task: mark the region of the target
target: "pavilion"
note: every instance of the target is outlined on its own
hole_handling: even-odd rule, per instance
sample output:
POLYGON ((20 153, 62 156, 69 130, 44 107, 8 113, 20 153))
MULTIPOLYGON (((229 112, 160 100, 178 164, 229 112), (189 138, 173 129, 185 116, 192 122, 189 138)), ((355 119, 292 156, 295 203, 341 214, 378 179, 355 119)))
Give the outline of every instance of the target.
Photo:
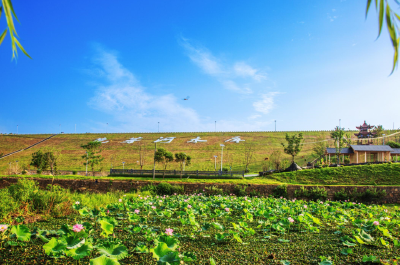
MULTIPOLYGON (((392 148, 387 145, 350 145, 350 147, 341 149, 340 156, 344 162, 346 155, 350 159, 350 163, 357 163, 380 162, 399 161, 400 157, 400 148, 392 148)), ((326 151, 327 160, 330 162, 332 157, 336 157, 336 148, 327 148, 326 151)))

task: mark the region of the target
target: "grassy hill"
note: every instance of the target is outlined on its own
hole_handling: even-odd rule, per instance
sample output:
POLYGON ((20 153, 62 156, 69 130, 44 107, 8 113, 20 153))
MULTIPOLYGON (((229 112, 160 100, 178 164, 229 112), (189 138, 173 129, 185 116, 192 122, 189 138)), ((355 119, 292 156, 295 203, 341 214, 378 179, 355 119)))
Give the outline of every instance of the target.
MULTIPOLYGON (((146 156, 144 169, 152 169, 153 165, 154 141, 161 137, 177 137, 170 143, 159 143, 157 147, 163 147, 174 153, 184 152, 192 157, 192 165, 186 170, 214 170, 214 155, 217 155, 217 170, 220 166, 221 152, 220 144, 225 143, 223 162, 224 168, 232 164, 232 170, 244 170, 244 157, 243 152, 245 144, 255 144, 254 160, 249 167, 252 172, 260 171, 265 160, 274 150, 283 150, 281 143, 285 141, 285 132, 208 132, 206 133, 120 133, 98 134, 64 134, 58 135, 43 143, 30 149, 0 160, 0 173, 6 174, 8 166, 15 166, 15 161, 19 160, 19 166, 29 165, 32 153, 42 149, 51 148, 61 153, 58 169, 63 170, 85 170, 81 156, 86 153, 80 146, 96 139, 106 137, 109 142, 102 145, 102 153, 104 160, 98 169, 109 170, 112 163, 114 168, 122 168, 122 162, 125 161, 125 168, 139 168, 137 161, 139 160, 138 143, 128 144, 120 142, 133 137, 143 137, 142 141, 146 148, 146 156), (246 142, 234 143, 224 142, 235 136, 240 136, 246 142), (188 143, 186 142, 198 136, 208 141, 204 143, 188 143)), ((6 154, 29 146, 51 135, 0 135, 0 153, 6 154)), ((303 133, 305 140, 305 144, 301 153, 295 160, 301 167, 313 158, 312 149, 313 143, 319 139, 329 139, 330 131, 309 131, 303 133)), ((170 169, 178 169, 178 163, 171 163, 170 169)), ((293 135, 296 132, 288 132, 293 135)), ((289 160, 290 156, 284 156, 289 160)), ((158 169, 162 168, 157 164, 158 169)))

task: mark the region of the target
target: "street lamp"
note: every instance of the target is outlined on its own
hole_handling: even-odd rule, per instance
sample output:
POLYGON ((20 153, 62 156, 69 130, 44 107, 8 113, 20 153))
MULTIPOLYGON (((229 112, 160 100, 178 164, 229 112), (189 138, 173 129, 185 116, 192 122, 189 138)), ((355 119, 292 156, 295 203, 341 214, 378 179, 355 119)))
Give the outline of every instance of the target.
POLYGON ((124 173, 124 166, 125 162, 122 162, 123 166, 123 175, 124 173))
POLYGON ((215 133, 216 131, 216 120, 215 122, 215 133))
POLYGON ((216 161, 217 155, 214 156, 215 160, 215 172, 216 170, 216 161))
POLYGON ((17 126, 17 135, 18 133, 18 124, 17 126))
POLYGON ((158 123, 158 133, 159 131, 159 121, 158 123))
POLYGON ((223 149, 225 145, 221 144, 219 145, 222 147, 221 152, 221 171, 222 173, 223 161, 223 149))

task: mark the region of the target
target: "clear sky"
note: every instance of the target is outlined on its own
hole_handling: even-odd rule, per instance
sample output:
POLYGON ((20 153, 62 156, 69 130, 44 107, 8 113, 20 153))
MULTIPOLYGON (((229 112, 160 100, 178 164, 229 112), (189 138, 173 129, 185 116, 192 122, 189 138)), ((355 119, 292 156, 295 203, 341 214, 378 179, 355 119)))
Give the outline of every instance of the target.
MULTIPOLYGON (((173 1, 88 1, 31 1, 13 0, 15 10, 21 23, 16 25, 21 42, 33 59, 29 59, 20 52, 17 62, 11 60, 11 49, 9 36, 0 47, 0 89, 1 93, 0 132, 15 133, 18 125, 19 133, 53 133, 62 131, 68 133, 79 132, 156 132, 160 121, 160 131, 214 131, 215 120, 219 131, 274 130, 274 120, 277 120, 277 130, 332 130, 342 119, 342 127, 353 129, 365 120, 372 125, 382 124, 386 128, 400 127, 400 70, 390 76, 393 54, 386 28, 380 38, 376 40, 378 30, 375 9, 365 21, 365 0, 235 1, 173 1)), ((0 30, 7 26, 3 15, 0 19, 0 30)))

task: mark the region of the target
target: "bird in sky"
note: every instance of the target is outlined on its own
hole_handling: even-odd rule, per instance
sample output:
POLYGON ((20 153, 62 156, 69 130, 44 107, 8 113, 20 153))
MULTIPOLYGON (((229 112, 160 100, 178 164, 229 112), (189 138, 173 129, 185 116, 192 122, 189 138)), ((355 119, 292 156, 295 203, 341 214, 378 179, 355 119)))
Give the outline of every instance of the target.
POLYGON ((182 100, 189 100, 190 97, 188 95, 187 97, 182 100))

